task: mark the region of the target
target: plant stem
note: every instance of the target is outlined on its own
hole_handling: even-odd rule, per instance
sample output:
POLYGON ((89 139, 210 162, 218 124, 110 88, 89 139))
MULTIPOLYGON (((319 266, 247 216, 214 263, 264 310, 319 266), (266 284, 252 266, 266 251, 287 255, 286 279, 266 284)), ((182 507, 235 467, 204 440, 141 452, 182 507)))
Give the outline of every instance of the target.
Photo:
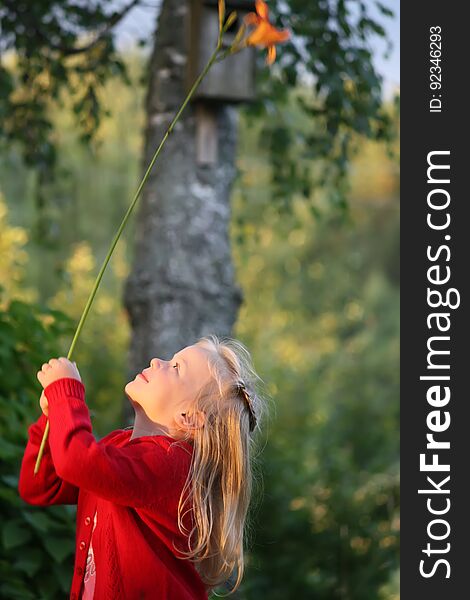
MULTIPOLYGON (((66 358, 70 360, 77 341, 82 329, 95 296, 102 277, 116 245, 132 211, 139 197, 154 164, 167 138, 172 131, 175 124, 200 83, 214 62, 221 47, 222 41, 222 36, 220 32, 216 48, 202 72, 195 81, 184 102, 168 127, 166 132, 152 159, 129 207, 113 240, 110 248, 97 277, 81 317, 66 358)), ((47 421, 34 470, 34 476, 38 472, 49 432, 50 426, 49 419, 47 421)))

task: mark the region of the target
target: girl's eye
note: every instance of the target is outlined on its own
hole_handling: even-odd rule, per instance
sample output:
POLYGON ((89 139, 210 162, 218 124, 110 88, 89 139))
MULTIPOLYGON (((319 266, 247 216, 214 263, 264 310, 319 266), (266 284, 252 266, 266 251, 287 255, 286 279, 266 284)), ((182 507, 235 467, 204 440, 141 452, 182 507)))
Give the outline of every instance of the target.
POLYGON ((178 363, 174 363, 176 364, 172 366, 175 367, 177 367, 179 371, 179 364, 178 363))

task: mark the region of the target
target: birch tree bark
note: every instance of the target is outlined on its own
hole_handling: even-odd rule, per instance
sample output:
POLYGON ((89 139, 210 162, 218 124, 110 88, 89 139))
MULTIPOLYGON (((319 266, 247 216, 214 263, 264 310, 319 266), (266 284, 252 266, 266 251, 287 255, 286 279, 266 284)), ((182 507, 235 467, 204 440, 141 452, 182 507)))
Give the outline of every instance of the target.
MULTIPOLYGON (((145 367, 153 356, 167 359, 184 346, 194 343, 199 336, 209 334, 230 335, 243 297, 241 289, 235 283, 229 236, 231 186, 236 172, 235 165, 237 110, 234 106, 218 105, 212 108, 215 112, 218 140, 218 160, 213 166, 199 166, 196 161, 196 132, 195 107, 190 101, 166 142, 143 191, 137 209, 133 264, 124 288, 124 303, 130 319, 131 339, 128 358, 129 380, 145 367)), ((189 4, 175 0, 163 0, 152 54, 149 65, 149 84, 146 102, 146 126, 142 170, 146 169, 169 124, 186 97, 185 79, 188 48, 189 4)), ((124 420, 131 423, 132 409, 127 399, 124 405, 124 420)))

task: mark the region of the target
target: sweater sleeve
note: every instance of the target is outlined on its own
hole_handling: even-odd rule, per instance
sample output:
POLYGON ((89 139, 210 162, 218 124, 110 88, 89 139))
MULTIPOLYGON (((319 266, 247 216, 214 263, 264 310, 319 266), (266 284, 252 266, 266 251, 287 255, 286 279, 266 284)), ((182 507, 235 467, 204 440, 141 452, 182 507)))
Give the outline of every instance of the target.
POLYGON ((77 487, 65 481, 57 475, 50 449, 49 438, 46 442, 38 473, 34 475, 34 469, 48 418, 42 412, 37 421, 28 427, 28 439, 22 461, 19 478, 18 489, 20 497, 26 502, 34 505, 45 506, 59 504, 77 504, 79 491, 77 487))
POLYGON ((122 447, 100 444, 94 439, 88 408, 85 402, 85 389, 83 383, 73 378, 61 378, 45 388, 44 392, 48 400, 50 425, 50 447, 57 473, 69 483, 115 503, 135 507, 143 507, 155 503, 159 497, 163 497, 167 485, 174 476, 174 464, 163 447, 157 444, 149 446, 138 444, 122 447))

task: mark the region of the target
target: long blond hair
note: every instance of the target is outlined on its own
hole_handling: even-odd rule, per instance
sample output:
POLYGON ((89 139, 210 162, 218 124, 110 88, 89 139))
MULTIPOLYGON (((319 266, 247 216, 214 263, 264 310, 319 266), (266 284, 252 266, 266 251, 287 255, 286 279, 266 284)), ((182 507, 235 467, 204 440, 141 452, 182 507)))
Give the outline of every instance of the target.
POLYGON ((191 559, 208 589, 214 588, 226 582, 236 569, 237 577, 230 594, 236 591, 242 580, 245 568, 244 547, 251 542, 251 524, 248 514, 255 485, 262 482, 254 449, 255 441, 267 412, 269 397, 265 390, 264 382, 255 372, 249 351, 240 341, 227 337, 220 338, 212 334, 201 338, 194 344, 207 350, 209 370, 212 376, 210 382, 197 395, 191 410, 205 413, 205 424, 191 433, 186 431, 182 438, 192 443, 193 451, 190 469, 180 499, 178 510, 178 525, 181 532, 188 534, 189 551, 178 549, 185 559, 191 559), (182 515, 185 505, 191 516, 192 530, 188 530, 183 523, 182 515))

